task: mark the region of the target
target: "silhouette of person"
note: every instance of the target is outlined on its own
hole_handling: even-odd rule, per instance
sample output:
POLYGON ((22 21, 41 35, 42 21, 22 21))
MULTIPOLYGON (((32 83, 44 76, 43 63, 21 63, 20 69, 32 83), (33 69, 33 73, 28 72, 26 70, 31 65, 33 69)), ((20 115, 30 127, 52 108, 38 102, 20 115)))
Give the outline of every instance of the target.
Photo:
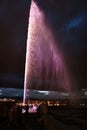
POLYGON ((28 121, 29 115, 29 108, 28 103, 25 108, 26 110, 25 116, 28 121))
POLYGON ((39 118, 39 122, 43 124, 45 129, 46 130, 58 130, 58 122, 52 115, 48 114, 48 109, 46 104, 42 104, 38 107, 37 111, 39 118))
POLYGON ((21 126, 22 121, 21 123, 21 107, 19 106, 17 106, 16 117, 18 127, 20 124, 21 126))

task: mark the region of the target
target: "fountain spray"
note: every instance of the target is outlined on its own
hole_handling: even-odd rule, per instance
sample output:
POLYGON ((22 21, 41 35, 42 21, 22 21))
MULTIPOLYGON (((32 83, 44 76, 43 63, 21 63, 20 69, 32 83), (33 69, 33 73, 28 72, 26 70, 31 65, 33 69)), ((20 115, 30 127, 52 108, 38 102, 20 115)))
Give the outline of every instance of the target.
POLYGON ((42 90, 40 89, 47 90, 59 90, 60 88, 70 91, 70 87, 71 87, 69 76, 67 72, 67 68, 65 64, 64 59, 60 50, 58 47, 58 43, 55 42, 54 38, 53 37, 52 31, 47 27, 45 19, 46 19, 44 14, 42 10, 38 7, 37 3, 33 0, 31 2, 31 3, 29 19, 28 31, 26 53, 25 71, 24 88, 24 94, 23 103, 25 103, 28 98, 29 100, 29 89, 33 89, 42 90), (56 47, 56 43, 57 45, 56 47), (43 85, 43 89, 42 87, 43 85))

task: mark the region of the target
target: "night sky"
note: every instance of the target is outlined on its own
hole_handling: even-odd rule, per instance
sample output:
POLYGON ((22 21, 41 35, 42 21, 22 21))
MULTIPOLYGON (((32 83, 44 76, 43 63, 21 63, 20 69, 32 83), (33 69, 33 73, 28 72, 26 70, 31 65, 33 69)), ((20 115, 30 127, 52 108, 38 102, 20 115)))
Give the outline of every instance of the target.
MULTIPOLYGON (((87 88, 87 4, 86 0, 78 1, 80 0, 36 0, 37 4, 44 13, 46 17, 45 21, 46 25, 50 28, 56 41, 57 46, 61 50, 64 57, 69 70, 73 81, 75 85, 78 89, 85 88, 87 88)), ((27 34, 28 20, 30 4, 30 0, 17 0, 13 1, 11 0, 1 0, 0 3, 0 87, 10 87, 23 88, 25 63, 26 47, 27 34)))

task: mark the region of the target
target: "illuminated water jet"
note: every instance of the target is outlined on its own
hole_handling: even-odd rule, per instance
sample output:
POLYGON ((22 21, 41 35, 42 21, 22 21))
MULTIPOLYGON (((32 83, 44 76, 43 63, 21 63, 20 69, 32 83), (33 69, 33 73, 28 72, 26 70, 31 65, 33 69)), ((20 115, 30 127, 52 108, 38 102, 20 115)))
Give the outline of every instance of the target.
POLYGON ((28 30, 27 45, 26 56, 25 71, 24 90, 24 97, 23 101, 25 104, 26 99, 29 98, 29 95, 27 95, 27 91, 28 89, 47 90, 60 90, 58 89, 70 91, 71 87, 70 81, 69 78, 65 64, 61 52, 57 46, 56 48, 56 43, 50 30, 46 25, 45 22, 45 18, 44 14, 38 7, 36 3, 32 0, 30 10, 29 23, 28 30))

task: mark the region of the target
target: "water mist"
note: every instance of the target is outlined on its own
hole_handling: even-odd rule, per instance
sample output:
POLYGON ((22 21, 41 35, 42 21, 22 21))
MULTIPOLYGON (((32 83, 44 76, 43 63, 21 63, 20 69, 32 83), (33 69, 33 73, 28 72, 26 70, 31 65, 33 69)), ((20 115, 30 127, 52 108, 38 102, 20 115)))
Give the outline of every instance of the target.
POLYGON ((29 89, 44 90, 65 90, 70 91, 70 81, 65 64, 62 54, 60 50, 56 44, 58 43, 56 43, 50 30, 45 23, 45 19, 46 19, 42 10, 40 9, 39 8, 36 3, 32 0, 30 9, 29 22, 28 31, 27 44, 26 55, 25 70, 24 89, 24 97, 23 102, 25 103, 27 98, 29 98, 28 91, 29 89))

